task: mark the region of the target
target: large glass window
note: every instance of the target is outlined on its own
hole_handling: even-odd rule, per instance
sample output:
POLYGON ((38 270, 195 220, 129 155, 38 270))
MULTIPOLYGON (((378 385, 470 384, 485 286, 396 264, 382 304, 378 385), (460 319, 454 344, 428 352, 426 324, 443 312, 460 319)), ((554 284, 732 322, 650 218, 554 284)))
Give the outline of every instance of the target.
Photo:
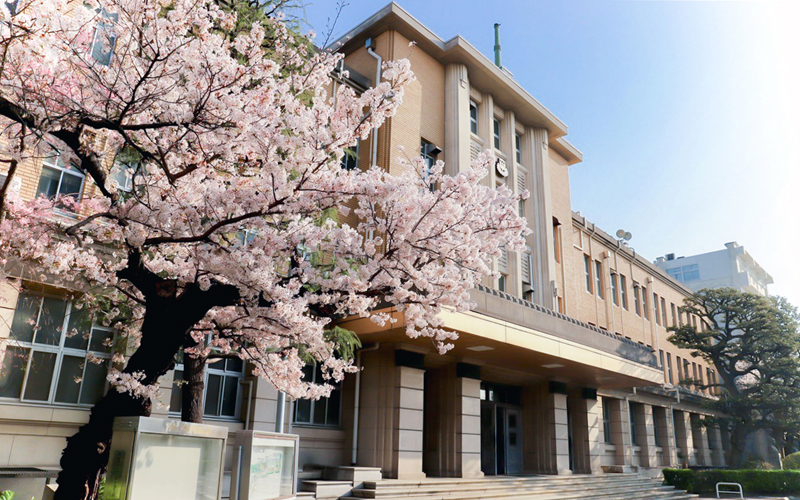
POLYGON ((637 437, 637 433, 636 429, 637 425, 636 414, 636 403, 629 402, 629 422, 631 441, 633 446, 637 446, 639 445, 637 437))
POLYGON ((108 12, 102 8, 99 13, 100 18, 96 26, 91 47, 91 57, 101 65, 109 66, 111 61, 117 38, 117 35, 114 30, 114 26, 118 19, 118 14, 108 12))
MULTIPOLYGON (((298 399, 295 404, 294 421, 297 424, 302 424, 337 427, 340 425, 341 403, 341 392, 340 387, 336 386, 327 399, 323 397, 318 400, 298 399)), ((319 384, 325 383, 320 369, 318 365, 308 365, 304 368, 305 380, 307 381, 319 384)))
POLYGON ((341 161, 341 167, 346 170, 354 170, 358 167, 359 144, 357 141, 352 147, 346 149, 341 161))
POLYGON ((0 397, 32 402, 89 405, 96 403, 105 394, 107 370, 112 351, 113 331, 93 323, 89 315, 62 297, 39 294, 23 290, 18 299, 5 352, 0 351, 0 397))
POLYGON ((79 201, 83 187, 85 175, 79 168, 73 165, 67 165, 64 161, 62 155, 58 154, 47 158, 43 161, 43 165, 37 190, 37 196, 42 195, 52 199, 58 196, 69 196, 79 201))
POLYGON ((476 103, 470 100, 470 131, 474 134, 478 135, 478 108, 476 103))
MULTIPOLYGON (((216 361, 207 365, 204 376, 203 413, 204 417, 236 419, 240 416, 241 382, 244 378, 244 362, 238 358, 229 358, 216 361)), ((182 385, 176 383, 172 391, 170 402, 170 412, 177 413, 181 411, 182 403, 182 385)), ((174 375, 174 380, 178 381, 183 379, 183 363, 176 363, 174 375)))
POLYGON ((603 397, 601 401, 602 403, 603 421, 603 425, 604 441, 607 443, 611 443, 612 436, 611 431, 611 410, 609 398, 603 397))
POLYGON ((678 281, 683 282, 699 280, 699 268, 698 264, 693 264, 685 266, 666 269, 666 272, 672 277, 678 281))

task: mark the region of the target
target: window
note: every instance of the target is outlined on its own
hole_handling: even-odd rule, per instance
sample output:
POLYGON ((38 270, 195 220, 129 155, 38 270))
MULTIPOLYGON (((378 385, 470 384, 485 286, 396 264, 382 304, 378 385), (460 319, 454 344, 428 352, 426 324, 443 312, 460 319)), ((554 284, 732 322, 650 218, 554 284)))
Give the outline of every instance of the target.
POLYGON ((553 232, 554 248, 554 257, 556 262, 559 263, 561 262, 561 233, 560 226, 555 222, 558 222, 554 220, 553 232))
POLYGON ((500 150, 501 148, 501 141, 500 122, 496 117, 493 121, 493 143, 495 149, 500 150))
POLYGON ((607 443, 611 443, 612 436, 611 431, 611 410, 610 405, 609 398, 603 397, 601 400, 602 405, 603 423, 603 427, 604 441, 607 443))
POLYGON ((478 135, 478 108, 476 103, 470 100, 470 106, 469 110, 470 116, 470 131, 474 134, 478 135))
POLYGON ((654 315, 655 321, 657 325, 661 324, 660 316, 658 306, 659 303, 657 294, 653 293, 654 315))
POLYGON ((690 362, 684 358, 683 362, 684 374, 684 380, 688 380, 691 379, 690 370, 690 362))
POLYGON ((506 292, 507 284, 507 278, 505 274, 501 274, 498 278, 498 290, 502 292, 506 292))
POLYGON ((634 300, 635 312, 637 315, 641 315, 640 298, 640 289, 639 285, 635 284, 634 283, 633 290, 634 300))
POLYGON ((12 16, 16 15, 17 11, 18 1, 20 0, 10 0, 4 2, 8 10, 10 15, 12 16))
POLYGON ((515 155, 516 161, 519 165, 520 164, 522 163, 521 142, 521 137, 519 134, 515 134, 515 155))
MULTIPOLYGON (((357 142, 349 148, 345 149, 344 154, 341 160, 341 168, 349 171, 357 169, 358 165, 359 153, 359 142, 357 142)), ((423 155, 425 154, 423 150, 423 155)))
POLYGON ((7 175, 5 174, 0 173, 0 188, 2 188, 5 184, 7 177, 7 175))
POLYGON ((611 290, 612 300, 614 305, 619 305, 618 302, 617 276, 617 274, 613 271, 611 271, 610 276, 611 290))
POLYGON ((632 446, 637 446, 639 445, 637 437, 636 427, 637 425, 636 420, 636 416, 635 403, 629 401, 629 411, 630 419, 629 423, 631 439, 632 446))
MULTIPOLYGON (((318 400, 298 399, 295 404, 294 421, 297 424, 302 424, 338 427, 340 422, 341 394, 340 387, 336 386, 328 398, 323 397, 318 400)), ((307 365, 304 369, 304 380, 318 384, 322 384, 327 382, 323 379, 322 373, 318 365, 307 365)))
POLYGON ((101 65, 109 66, 111 61, 117 38, 114 28, 114 24, 118 21, 118 14, 108 12, 102 8, 99 13, 100 19, 96 27, 91 47, 91 57, 101 65))
POLYGON ((628 310, 627 289, 626 281, 626 277, 620 274, 620 283, 621 295, 622 307, 626 310, 628 310))
POLYGON ((666 272, 677 281, 682 282, 692 281, 699 280, 699 268, 698 264, 694 264, 685 266, 672 268, 667 269, 666 272))
POLYGON ((126 192, 132 191, 135 182, 140 175, 140 156, 134 151, 125 149, 119 152, 114 160, 114 164, 109 174, 110 178, 116 182, 120 190, 126 192))
POLYGON ((660 431, 660 426, 656 418, 656 412, 661 410, 654 407, 652 408, 654 420, 653 418, 653 424, 654 443, 656 447, 663 447, 662 443, 660 431))
MULTIPOLYGON (((204 378, 203 413, 205 417, 214 417, 234 419, 240 415, 241 382, 244 378, 244 362, 238 358, 229 359, 221 359, 206 366, 204 378)), ((182 386, 176 384, 173 388, 170 401, 170 412, 181 412, 182 402, 182 386)), ((174 374, 174 380, 183 380, 183 363, 176 363, 174 374)))
POLYGON ((661 364, 662 369, 665 369, 664 356, 664 352, 663 350, 659 350, 659 360, 661 364))
POLYGON ((71 165, 67 166, 64 162, 62 157, 59 153, 58 155, 49 157, 44 160, 41 174, 37 191, 37 196, 42 195, 52 199, 58 196, 67 197, 71 197, 77 201, 82 193, 85 175, 78 167, 71 165))
POLYGON ((692 367, 692 378, 693 382, 692 386, 697 385, 698 380, 699 382, 698 375, 697 364, 694 362, 691 363, 692 367))
POLYGON ((588 293, 592 293, 592 287, 591 264, 591 260, 588 255, 584 255, 585 273, 585 278, 586 290, 588 293))
POLYGON ((113 331, 92 323, 90 316, 62 297, 41 294, 23 290, 19 296, 5 353, 0 355, 0 398, 11 398, 25 401, 62 404, 91 405, 97 402, 105 393, 107 367, 112 351, 113 331), (100 363, 88 361, 90 357, 100 363))
POLYGON ((671 353, 667 352, 666 355, 667 377, 670 384, 673 384, 673 375, 672 364, 671 353))
POLYGON ((602 269, 602 265, 600 261, 595 261, 595 273, 597 293, 598 297, 602 299, 604 298, 602 276, 603 278, 602 269))
POLYGON ((646 290, 643 286, 641 292, 642 308, 644 318, 649 319, 649 314, 647 298, 647 292, 646 290))
MULTIPOLYGON (((430 177, 432 169, 436 161, 436 157, 440 151, 436 146, 422 138, 421 143, 421 155, 426 165, 426 170, 424 179, 427 181, 430 177)), ((432 183, 429 183, 429 187, 430 191, 434 191, 436 186, 432 183)))
POLYGON ((680 356, 676 356, 676 362, 678 379, 678 383, 681 384, 683 383, 682 360, 680 356))

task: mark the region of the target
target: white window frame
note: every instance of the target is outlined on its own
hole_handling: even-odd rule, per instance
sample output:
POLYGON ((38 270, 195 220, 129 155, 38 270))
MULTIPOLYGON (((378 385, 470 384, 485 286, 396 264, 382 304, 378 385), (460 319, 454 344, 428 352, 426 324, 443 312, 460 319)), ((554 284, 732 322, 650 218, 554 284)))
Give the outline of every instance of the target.
MULTIPOLYGON (((224 369, 216 368, 209 364, 205 366, 203 383, 204 382, 202 409, 204 419, 226 421, 240 421, 242 408, 242 381, 244 380, 246 371, 245 366, 245 362, 241 359, 242 367, 241 371, 232 370, 228 370, 227 366, 229 359, 223 359, 224 369), (222 383, 220 387, 220 396, 217 405, 216 414, 209 414, 205 412, 209 385, 208 381, 211 375, 222 376, 222 383), (228 383, 228 378, 236 378, 236 385, 235 408, 234 415, 223 415, 221 414, 225 392, 225 384, 228 383)), ((174 377, 177 372, 184 373, 184 363, 176 363, 173 373, 174 381, 180 380, 174 377)), ((181 408, 173 409, 170 403, 170 415, 176 416, 181 414, 181 408)), ((213 358, 213 352, 209 357, 213 358)), ((173 391, 177 386, 173 385, 173 391)))
MULTIPOLYGON (((107 371, 112 356, 111 349, 107 352, 91 350, 91 336, 86 342, 86 349, 82 349, 66 346, 68 328, 73 307, 73 301, 52 293, 41 293, 33 291, 23 292, 19 294, 14 314, 16 315, 23 296, 38 297, 40 301, 36 315, 36 326, 40 325, 42 319, 44 298, 49 298, 65 301, 64 317, 60 328, 58 345, 39 344, 35 342, 37 332, 35 328, 31 340, 27 341, 9 338, 5 339, 6 343, 6 348, 11 347, 27 351, 27 357, 24 375, 18 398, 10 397, 0 397, 0 401, 18 401, 22 403, 75 407, 92 407, 95 403, 80 403, 83 393, 84 385, 81 381, 76 403, 55 401, 55 399, 64 358, 69 357, 83 358, 84 365, 81 372, 82 380, 85 380, 86 370, 90 362, 87 357, 91 353, 94 357, 103 359, 107 371), (49 392, 46 400, 28 399, 25 396, 31 372, 31 364, 35 353, 43 353, 56 354, 50 382, 49 392)), ((96 331, 111 332, 110 328, 100 326, 93 322, 91 329, 90 336, 96 331)), ((101 393, 105 394, 108 388, 108 383, 105 379, 101 393)), ((114 338, 112 334, 112 343, 114 338)))
MULTIPOLYGON (((342 409, 344 401, 342 390, 341 383, 337 384, 332 381, 328 381, 328 383, 334 386, 333 391, 339 391, 339 405, 337 418, 338 422, 334 424, 327 422, 328 418, 328 410, 327 406, 330 401, 330 397, 322 397, 316 400, 303 400, 309 402, 309 422, 302 422, 297 420, 297 410, 299 400, 295 402, 292 417, 293 425, 303 427, 338 428, 342 428, 342 409), (316 404, 326 404, 325 419, 324 423, 313 422, 316 411, 316 404)), ((317 380, 318 371, 314 365, 306 365, 311 367, 312 378, 309 382, 317 384, 325 383, 327 381, 321 380, 317 380)))
MULTIPOLYGON (((60 152, 55 155, 45 158, 42 165, 42 172, 39 177, 39 184, 41 184, 41 178, 42 174, 46 168, 59 172, 59 180, 54 197, 63 196, 70 196, 67 194, 62 194, 61 189, 65 174, 80 178, 81 182, 79 192, 77 193, 76 202, 81 200, 85 184, 86 174, 77 167, 72 165, 65 167, 60 160, 62 156, 60 152)), ((37 184, 37 196, 45 193, 39 193, 39 187, 37 184)))
MULTIPOLYGON (((103 8, 98 12, 99 18, 94 30, 92 41, 89 47, 89 57, 101 65, 106 66, 110 66, 113 58, 118 37, 114 30, 114 26, 118 21, 118 14, 108 12, 103 8), (106 31, 110 32, 112 41, 110 45, 110 49, 107 61, 95 58, 95 46, 103 41, 98 39, 98 34, 102 31, 106 31)), ((101 46, 100 51, 104 56, 101 46)))
POLYGON ((478 125, 478 104, 471 100, 470 103, 470 133, 477 135, 479 130, 478 125), (474 115, 472 114, 474 109, 474 115))

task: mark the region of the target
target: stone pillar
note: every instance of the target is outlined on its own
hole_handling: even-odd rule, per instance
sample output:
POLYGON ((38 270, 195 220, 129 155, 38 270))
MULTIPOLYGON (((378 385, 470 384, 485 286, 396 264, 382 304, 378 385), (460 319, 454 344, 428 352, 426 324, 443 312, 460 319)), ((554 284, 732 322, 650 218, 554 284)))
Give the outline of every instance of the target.
POLYGON ((690 414, 686 412, 678 410, 673 410, 675 430, 674 430, 677 443, 678 465, 685 463, 689 465, 696 465, 694 450, 694 445, 690 414))
POLYGON ((656 445, 655 440, 655 424, 652 405, 640 403, 628 403, 635 405, 633 410, 636 414, 636 429, 634 429, 640 449, 640 458, 639 463, 641 467, 650 468, 654 468, 658 466, 656 445))
POLYGON ((615 466, 619 467, 623 471, 627 472, 631 470, 632 461, 629 425, 628 410, 624 400, 604 397, 603 403, 609 405, 610 422, 611 432, 611 443, 616 447, 615 458, 615 466))
MULTIPOLYGON (((249 411, 252 429, 262 431, 275 432, 277 417, 277 407, 278 391, 270 382, 265 379, 257 378, 248 378, 247 380, 254 384, 252 398, 250 402, 247 401, 247 386, 243 386, 244 394, 244 401, 243 412, 249 411)), ((292 416, 290 415, 283 420, 287 423, 292 416)), ((291 406, 287 398, 286 407, 291 406)))
POLYGON ((445 140, 444 148, 445 158, 445 173, 453 175, 470 167, 470 120, 469 114, 470 98, 470 88, 467 68, 464 64, 456 63, 446 65, 445 72, 445 140))
POLYGON ((551 382, 551 388, 550 393, 547 399, 547 409, 550 420, 550 430, 549 437, 552 444, 550 448, 552 451, 551 461, 557 474, 562 475, 567 475, 572 473, 569 462, 569 436, 567 402, 567 395, 563 393, 555 391, 551 382))
POLYGON ((481 461, 480 380, 462 377, 456 377, 456 405, 457 409, 456 420, 456 465, 461 478, 480 478, 484 475, 481 469, 481 461))
POLYGON ((662 461, 660 465, 667 467, 675 467, 677 463, 675 444, 675 437, 672 419, 667 408, 661 407, 653 407, 655 425, 658 431, 659 441, 657 444, 662 448, 662 461))
POLYGON ((707 428, 702 425, 702 417, 698 414, 691 414, 692 431, 694 442, 694 446, 698 453, 697 460, 697 465, 711 466, 713 463, 708 441, 707 428))
POLYGON ((531 206, 532 217, 529 221, 534 233, 527 239, 531 246, 534 266, 533 278, 534 298, 535 302, 550 309, 554 309, 554 299, 555 261, 553 253, 554 244, 550 179, 549 170, 548 134, 546 129, 531 129, 526 130, 523 153, 523 162, 529 169, 530 182, 532 187, 528 205, 531 206))
POLYGON ((573 472, 583 474, 597 474, 602 473, 601 462, 601 407, 597 400, 596 390, 585 388, 570 394, 568 401, 572 427, 573 447, 573 472))
POLYGON ((393 477, 399 479, 414 479, 426 477, 422 467, 423 443, 424 370, 405 366, 396 366, 395 371, 394 406, 397 410, 393 428, 392 461, 394 465, 393 477))
POLYGON ((721 431, 718 425, 707 428, 713 447, 711 450, 712 460, 713 466, 724 467, 727 465, 725 456, 725 452, 722 440, 721 431))
MULTIPOLYGON (((512 111, 506 110, 501 125, 501 149, 505 156, 506 165, 508 172, 508 177, 502 178, 495 172, 499 182, 504 183, 512 192, 516 192, 516 178, 518 171, 516 167, 515 154, 515 146, 516 124, 515 115, 512 111)), ((507 292, 518 297, 522 297, 521 254, 517 252, 509 252, 508 259, 508 269, 507 292)))

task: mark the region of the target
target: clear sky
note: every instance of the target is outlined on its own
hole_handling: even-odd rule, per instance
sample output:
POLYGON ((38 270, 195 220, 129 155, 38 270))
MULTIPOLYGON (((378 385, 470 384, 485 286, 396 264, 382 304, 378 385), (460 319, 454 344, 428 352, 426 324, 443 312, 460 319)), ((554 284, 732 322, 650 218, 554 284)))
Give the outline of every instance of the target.
MULTIPOLYGON (((689 255, 722 249, 727 241, 737 241, 774 277, 770 293, 783 295, 800 307, 800 2, 746 1, 461 0, 400 0, 399 4, 446 41, 458 33, 490 58, 493 50, 493 22, 501 23, 502 60, 518 82, 569 126, 568 140, 584 153, 584 162, 570 167, 572 207, 612 235, 620 227, 634 234, 630 245, 650 260, 667 253, 689 255)), ((384 0, 348 0, 333 33, 339 36, 387 4, 384 0)), ((308 21, 318 33, 324 33, 327 19, 336 13, 335 0, 317 0, 306 8, 308 21)))

